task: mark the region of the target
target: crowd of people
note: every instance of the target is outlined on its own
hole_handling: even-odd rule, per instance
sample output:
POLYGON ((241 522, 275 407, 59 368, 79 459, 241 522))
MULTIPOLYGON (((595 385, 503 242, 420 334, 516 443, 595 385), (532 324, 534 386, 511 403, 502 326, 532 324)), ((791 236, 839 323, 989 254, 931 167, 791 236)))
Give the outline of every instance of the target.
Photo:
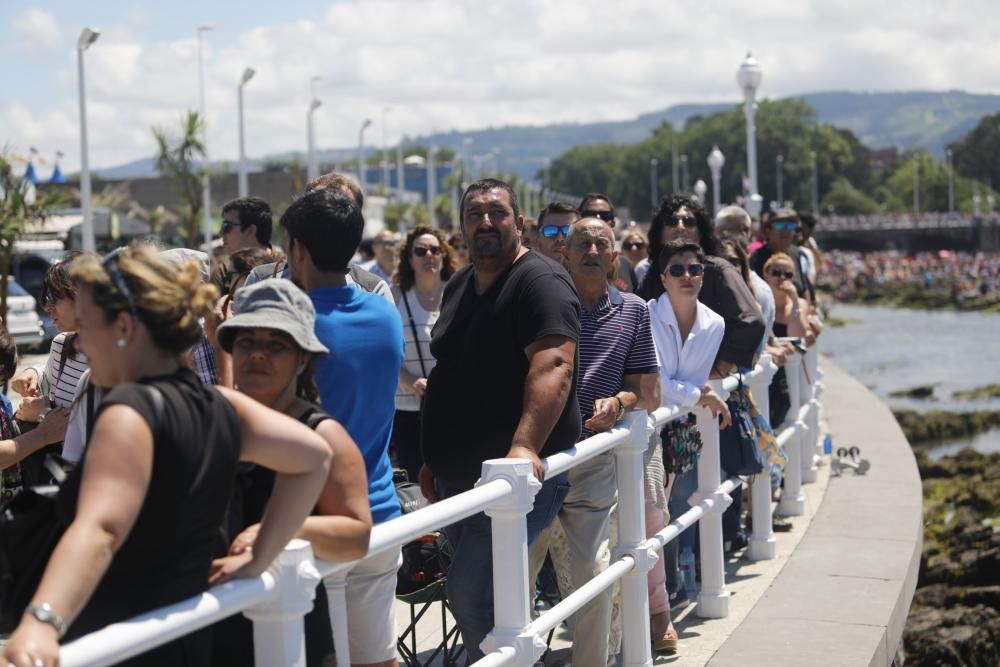
MULTIPOLYGON (((13 389, 24 397, 15 415, 0 405, 2 491, 10 504, 32 483, 53 481, 36 464, 44 455, 69 470, 56 498, 58 522, 44 570, 24 594, 24 612, 2 656, 7 664, 28 667, 56 665, 59 643, 236 578, 262 573, 291 536, 309 540, 317 557, 345 562, 365 557, 371 527, 401 515, 393 478, 413 479, 430 502, 472 489, 486 459, 524 459, 540 485, 527 520, 533 574, 551 557, 563 596, 608 566, 616 501, 615 467, 608 452, 555 477, 546 477, 542 459, 614 426, 629 410, 702 405, 720 420, 722 446, 737 437, 733 419, 753 403, 749 393, 723 400, 707 381, 749 370, 764 351, 780 366, 821 334, 813 287, 817 256, 802 237, 806 221, 793 210, 778 211, 763 221, 763 242, 753 246, 750 215, 728 206, 713 220, 696 198, 675 193, 660 201, 647 237, 632 228, 619 235, 614 203, 605 194, 591 193, 578 203, 551 202, 528 225, 513 187, 492 178, 470 184, 462 196, 458 235, 419 225, 402 235, 386 229, 364 243, 363 192, 347 177, 328 173, 311 182, 279 219, 289 241, 284 255, 271 248, 273 218, 268 203, 253 197, 234 200, 223 208, 224 263, 214 270, 200 251, 133 246, 106 255, 72 253, 48 271, 44 304, 61 331, 45 365, 14 374, 17 353, 8 337, 0 336, 0 359, 13 389)), ((494 624, 490 521, 482 512, 447 527, 447 598, 472 661, 494 624)), ((359 562, 347 575, 347 620, 352 665, 391 667, 396 662, 395 587, 402 554, 398 547, 359 562)), ((671 422, 649 441, 644 468, 646 531, 650 537, 688 507, 702 443, 693 416, 671 422)), ((239 616, 128 661, 138 665, 253 664, 250 623, 239 616)), ((698 550, 689 528, 648 575, 653 647, 669 654, 679 647, 670 612, 686 602, 678 550, 698 550)), ((603 667, 618 650, 610 589, 573 616, 573 664, 603 667)), ((323 586, 305 624, 307 665, 332 665, 334 649, 323 586)), ((743 489, 723 516, 726 549, 746 546, 743 489)), ((771 414, 756 416, 763 432, 785 421, 789 396, 780 377, 771 387, 771 414)), ((781 493, 781 466, 767 464, 775 497, 781 493)))
POLYGON ((954 303, 961 304, 966 300, 996 293, 1000 282, 1000 253, 943 251, 908 254, 897 250, 874 252, 830 251, 824 253, 821 262, 821 284, 830 288, 837 299, 849 300, 861 289, 888 290, 895 284, 915 285, 927 290, 947 294, 954 303))

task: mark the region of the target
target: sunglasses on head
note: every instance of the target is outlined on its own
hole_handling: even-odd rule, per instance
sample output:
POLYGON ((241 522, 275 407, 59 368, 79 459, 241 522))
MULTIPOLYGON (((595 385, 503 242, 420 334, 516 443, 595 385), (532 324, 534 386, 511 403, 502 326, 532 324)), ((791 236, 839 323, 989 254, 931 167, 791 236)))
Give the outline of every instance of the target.
POLYGON ((397 240, 391 239, 383 239, 374 241, 374 244, 386 247, 394 247, 398 244, 397 240))
POLYGON ((773 228, 777 231, 796 231, 798 228, 798 224, 794 221, 779 221, 772 223, 773 228))
POLYGON ((414 255, 421 257, 426 256, 429 251, 433 256, 437 256, 441 254, 443 250, 440 246, 436 246, 426 247, 414 246, 413 251, 414 255))
POLYGON ((769 272, 770 275, 774 277, 788 279, 793 279, 795 275, 793 271, 785 271, 778 269, 771 269, 769 272))
POLYGON ((220 228, 221 233, 225 234, 235 228, 243 229, 243 225, 239 222, 227 221, 223 221, 220 228))
POLYGON ((666 272, 673 277, 682 277, 686 273, 692 277, 697 277, 703 274, 704 270, 704 265, 699 263, 693 263, 689 265, 673 264, 668 266, 666 272))
POLYGON ((697 226, 697 221, 695 217, 691 216, 692 217, 676 216, 677 215, 667 218, 666 225, 670 227, 675 227, 679 225, 682 225, 688 228, 693 228, 697 226))
POLYGON ((613 211, 581 210, 579 213, 582 218, 586 218, 593 217, 598 218, 606 222, 612 222, 615 218, 613 211))
POLYGON ((540 230, 543 237, 548 238, 556 238, 560 232, 565 237, 569 235, 570 225, 544 225, 540 230))
POLYGON ((624 250, 639 250, 645 248, 645 243, 641 242, 624 242, 622 246, 624 250))

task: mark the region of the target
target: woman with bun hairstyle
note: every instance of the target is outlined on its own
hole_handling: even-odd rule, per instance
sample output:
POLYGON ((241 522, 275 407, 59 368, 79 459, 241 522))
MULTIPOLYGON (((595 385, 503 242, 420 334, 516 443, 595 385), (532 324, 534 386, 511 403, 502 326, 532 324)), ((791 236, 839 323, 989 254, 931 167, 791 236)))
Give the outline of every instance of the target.
MULTIPOLYGON (((28 608, 6 647, 2 660, 17 667, 50 667, 58 662, 60 637, 67 641, 136 615, 195 595, 207 589, 211 562, 240 460, 271 468, 278 474, 252 553, 217 576, 219 581, 260 575, 296 533, 315 504, 327 476, 331 452, 324 439, 308 427, 237 392, 203 386, 180 358, 201 336, 200 318, 210 316, 217 290, 203 283, 196 263, 170 264, 149 247, 132 247, 102 259, 80 257, 70 270, 77 287, 75 310, 78 327, 77 343, 88 358, 94 384, 110 389, 98 408, 83 458, 63 484, 57 503, 60 521, 67 526, 50 559, 28 608)), ((207 666, 211 660, 210 633, 200 630, 121 664, 207 666)))

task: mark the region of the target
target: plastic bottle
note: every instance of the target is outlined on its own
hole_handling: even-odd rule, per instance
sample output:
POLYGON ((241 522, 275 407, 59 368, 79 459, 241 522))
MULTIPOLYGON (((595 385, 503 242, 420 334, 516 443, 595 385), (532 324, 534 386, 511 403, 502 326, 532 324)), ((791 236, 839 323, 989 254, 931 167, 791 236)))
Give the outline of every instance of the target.
POLYGON ((691 547, 685 547, 679 557, 679 567, 685 592, 689 600, 694 600, 697 594, 695 558, 691 547))

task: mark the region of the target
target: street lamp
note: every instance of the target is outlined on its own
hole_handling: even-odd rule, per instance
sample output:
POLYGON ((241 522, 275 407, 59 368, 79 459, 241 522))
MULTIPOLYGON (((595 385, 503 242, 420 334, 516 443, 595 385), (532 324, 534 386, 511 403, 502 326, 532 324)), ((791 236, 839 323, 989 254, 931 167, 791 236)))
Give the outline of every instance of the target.
POLYGON ((650 158, 650 181, 651 203, 651 210, 655 211, 658 203, 658 183, 657 172, 658 162, 657 158, 650 158))
POLYGON ((780 153, 776 158, 776 179, 777 199, 780 208, 784 206, 783 185, 783 171, 784 157, 780 153))
POLYGON ((238 120, 239 142, 239 160, 238 197, 246 197, 248 194, 248 180, 245 154, 244 131, 243 86, 251 80, 255 73, 253 68, 247 67, 243 73, 238 88, 238 120))
POLYGON ((426 175, 426 185, 428 205, 428 209, 430 217, 430 223, 432 227, 436 227, 435 220, 435 216, 434 201, 436 197, 436 178, 434 158, 435 146, 430 145, 427 150, 427 156, 425 161, 426 175))
POLYGON ((315 146, 314 122, 313 117, 314 113, 322 104, 320 100, 314 97, 311 101, 307 114, 307 148, 308 152, 307 173, 307 181, 310 182, 317 178, 319 174, 318 163, 315 146))
POLYGON ((762 80, 762 68, 749 52, 738 70, 737 81, 744 95, 746 123, 748 175, 750 182, 751 196, 748 211, 753 218, 759 217, 762 201, 758 190, 756 144, 755 115, 755 96, 762 80))
POLYGON ((979 182, 973 181, 973 197, 972 197, 974 212, 974 218, 978 219, 981 214, 981 198, 979 194, 978 183, 979 182))
POLYGON ((721 207, 721 193, 720 189, 721 171, 726 162, 723 154, 717 146, 713 146, 713 149, 706 160, 711 171, 713 183, 713 212, 717 215, 721 207))
POLYGON ((81 158, 81 207, 83 211, 82 236, 82 246, 85 251, 95 251, 96 247, 91 200, 91 184, 89 168, 86 117, 84 64, 84 51, 97 40, 100 34, 99 30, 87 26, 79 37, 77 47, 79 108, 80 120, 81 158))
POLYGON ((386 118, 388 113, 392 110, 392 106, 385 106, 382 110, 382 147, 381 156, 382 176, 386 195, 389 191, 389 166, 387 154, 387 122, 386 118))
POLYGON ((204 166, 202 180, 203 189, 202 196, 202 203, 204 219, 204 233, 206 246, 211 243, 213 235, 213 223, 211 215, 211 201, 209 167, 209 156, 207 138, 207 120, 205 103, 203 52, 203 34, 214 29, 211 25, 201 25, 196 30, 198 49, 199 99, 199 109, 202 131, 202 139, 204 166))
POLYGON ((914 214, 920 215, 920 184, 919 180, 920 172, 920 163, 918 155, 914 154, 914 176, 913 199, 914 214))
POLYGON ((707 191, 707 186, 702 179, 698 179, 695 183, 693 189, 699 203, 703 205, 704 197, 707 191))
POLYGON ((812 170, 811 189, 811 195, 812 211, 815 215, 819 213, 818 183, 817 162, 817 156, 815 151, 810 151, 810 157, 812 170))
POLYGON ((948 171, 948 209, 949 215, 954 214, 954 177, 953 154, 952 149, 948 148, 946 151, 946 167, 948 171))
POLYGON ((682 154, 680 159, 682 174, 682 178, 683 192, 690 192, 689 183, 688 158, 687 154, 682 154))
POLYGON ((359 142, 358 165, 359 184, 363 192, 366 186, 366 170, 364 160, 364 131, 373 124, 371 120, 366 118, 359 129, 359 142))

